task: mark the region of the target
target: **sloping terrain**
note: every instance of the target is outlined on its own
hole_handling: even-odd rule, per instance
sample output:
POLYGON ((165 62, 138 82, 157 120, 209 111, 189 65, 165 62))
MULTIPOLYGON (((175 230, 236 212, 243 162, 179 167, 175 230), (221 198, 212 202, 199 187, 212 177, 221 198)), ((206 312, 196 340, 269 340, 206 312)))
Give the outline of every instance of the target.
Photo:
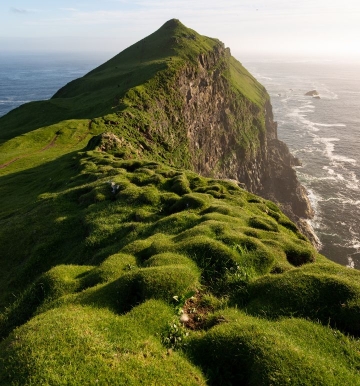
MULTIPOLYGON (((291 156, 280 148, 266 92, 217 40, 202 37, 173 19, 157 31, 82 78, 64 86, 51 100, 24 105, 0 119, 0 264, 0 385, 74 384, 155 385, 360 385, 360 273, 332 263, 320 254, 277 205, 240 187, 237 179, 255 189, 277 194, 265 175, 285 177, 283 170, 291 170, 291 156), (276 156, 283 157, 275 170, 276 156)), ((308 210, 299 195, 284 203, 300 216, 308 210)))

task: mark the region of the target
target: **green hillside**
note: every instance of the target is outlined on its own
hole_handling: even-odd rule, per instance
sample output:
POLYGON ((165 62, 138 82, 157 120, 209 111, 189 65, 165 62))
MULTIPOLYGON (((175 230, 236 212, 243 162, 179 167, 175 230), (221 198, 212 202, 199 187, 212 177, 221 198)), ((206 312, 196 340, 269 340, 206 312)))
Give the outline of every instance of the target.
POLYGON ((251 155, 265 129, 263 107, 269 98, 264 88, 228 53, 212 64, 213 53, 223 49, 220 41, 199 35, 176 20, 170 20, 156 32, 132 46, 83 77, 64 86, 50 100, 23 105, 0 119, 0 385, 334 385, 360 385, 360 273, 335 264, 318 253, 307 239, 276 205, 241 188, 236 181, 204 177, 195 172, 184 121, 181 117, 184 101, 179 90, 179 79, 200 70, 199 61, 210 60, 211 70, 231 88, 227 97, 234 98, 234 110, 240 107, 243 120, 231 122, 231 133, 247 158, 251 155))

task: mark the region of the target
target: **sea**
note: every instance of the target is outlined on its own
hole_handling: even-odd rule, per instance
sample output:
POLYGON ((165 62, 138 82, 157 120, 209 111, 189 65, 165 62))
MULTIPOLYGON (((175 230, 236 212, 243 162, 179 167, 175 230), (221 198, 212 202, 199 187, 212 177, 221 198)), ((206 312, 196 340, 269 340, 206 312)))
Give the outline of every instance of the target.
MULTIPOLYGON (((296 167, 298 178, 306 188, 316 214, 310 223, 321 243, 321 252, 330 259, 348 267, 360 269, 360 64, 325 60, 306 60, 266 59, 258 58, 242 61, 243 65, 265 86, 270 96, 275 119, 278 123, 278 137, 288 145, 291 152, 302 161, 302 166, 296 167), (319 97, 304 95, 311 90, 316 90, 319 97)), ((58 89, 70 81, 82 76, 111 57, 105 53, 99 54, 19 54, 7 53, 0 56, 0 116, 26 102, 50 98, 58 89)))
POLYGON ((82 76, 107 60, 111 57, 103 53, 96 54, 58 53, 39 53, 35 54, 25 53, 12 53, 1 53, 0 60, 0 116, 4 115, 11 110, 22 104, 32 101, 48 99, 52 97, 57 90, 72 80, 82 76))
POLYGON ((337 60, 287 60, 265 59, 243 62, 244 66, 265 86, 270 96, 275 119, 278 123, 278 138, 286 143, 293 154, 301 160, 302 166, 296 168, 299 180, 306 188, 312 205, 315 211, 315 216, 310 222, 322 246, 320 252, 330 259, 348 267, 360 269, 360 63, 348 63, 337 60), (316 90, 318 98, 304 94, 316 90))

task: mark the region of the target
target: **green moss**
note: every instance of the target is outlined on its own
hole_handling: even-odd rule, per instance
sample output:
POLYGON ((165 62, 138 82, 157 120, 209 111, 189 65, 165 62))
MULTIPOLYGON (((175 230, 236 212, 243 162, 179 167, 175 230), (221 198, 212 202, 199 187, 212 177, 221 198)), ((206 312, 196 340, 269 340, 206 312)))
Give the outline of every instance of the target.
POLYGON ((199 276, 197 270, 187 264, 185 265, 173 263, 175 264, 162 266, 150 267, 139 271, 134 275, 133 284, 135 287, 140 299, 143 300, 154 298, 169 301, 176 295, 182 295, 190 289, 195 289, 198 285, 199 276))
POLYGON ((238 255, 234 250, 219 242, 210 238, 202 236, 196 236, 179 243, 178 251, 186 253, 195 261, 202 271, 202 276, 205 282, 210 282, 215 281, 225 274, 226 270, 235 266, 238 259, 238 255))
POLYGON ((7 308, 0 318, 0 336, 4 337, 15 327, 24 323, 31 318, 39 306, 44 302, 50 302, 67 294, 75 293, 85 287, 83 280, 83 276, 91 272, 93 267, 87 266, 63 265, 59 265, 42 275, 22 293, 11 306, 7 308))
POLYGON ((159 220, 154 224, 154 228, 158 232, 169 234, 177 234, 188 229, 190 229, 197 224, 200 220, 200 216, 192 212, 185 211, 183 212, 175 213, 165 217, 159 220))
POLYGON ((200 209, 202 209, 208 205, 210 201, 209 197, 207 195, 195 193, 190 193, 192 194, 186 194, 171 207, 170 210, 172 213, 177 212, 185 210, 200 209))
POLYGON ((183 195, 191 192, 190 185, 190 184, 185 174, 180 174, 172 179, 169 183, 171 186, 171 191, 181 196, 183 195))
POLYGON ((251 301, 247 309, 249 312, 272 318, 283 316, 305 317, 313 320, 322 322, 325 325, 330 325, 350 333, 358 335, 360 330, 360 326, 359 311, 360 307, 359 300, 359 293, 360 287, 359 280, 355 281, 351 281, 341 274, 339 269, 336 275, 330 275, 323 272, 318 265, 318 272, 314 273, 303 271, 300 269, 293 270, 274 276, 265 276, 255 281, 249 289, 251 301))
POLYGON ((228 384, 269 385, 273 384, 280 385, 322 385, 359 384, 357 371, 353 372, 353 366, 358 363, 358 359, 353 350, 359 344, 350 340, 340 333, 313 323, 298 319, 286 319, 277 323, 265 321, 234 311, 223 311, 216 319, 220 325, 214 327, 208 332, 193 338, 189 343, 191 355, 195 363, 199 364, 208 377, 210 385, 228 384), (302 335, 307 335, 308 339, 298 339, 302 335))
POLYGON ((108 257, 100 266, 91 271, 88 275, 84 277, 84 281, 90 284, 94 285, 98 283, 104 282, 108 282, 116 279, 130 270, 135 268, 137 266, 136 259, 133 255, 125 254, 121 253, 117 253, 108 257))
POLYGON ((263 218, 255 217, 251 217, 249 220, 249 226, 255 228, 261 229, 269 231, 277 232, 279 231, 277 223, 269 218, 263 218))
POLYGON ((5 341, 1 343, 0 358, 0 384, 24 384, 24 379, 27 384, 85 384, 92 380, 96 383, 105 384, 139 385, 145 378, 150 384, 163 383, 171 384, 175 376, 179 385, 204 385, 205 381, 199 370, 177 353, 168 356, 158 340, 148 333, 159 330, 169 319, 169 309, 160 303, 153 302, 145 305, 126 316, 119 317, 106 310, 95 310, 89 307, 81 307, 61 308, 50 311, 38 316, 18 330, 5 341), (149 317, 155 310, 159 317, 149 317), (56 342, 55 346, 49 342, 56 342), (42 334, 38 333, 41 328, 42 334))
POLYGON ((150 258, 144 262, 144 266, 147 267, 154 267, 168 265, 187 265, 191 268, 195 268, 196 270, 196 265, 194 265, 194 262, 186 256, 181 254, 169 252, 168 252, 160 254, 154 255, 150 258))
POLYGON ((315 260, 315 252, 313 248, 309 247, 309 244, 299 240, 292 243, 284 245, 284 250, 286 254, 287 259, 292 265, 296 266, 300 266, 304 264, 314 262, 315 260))

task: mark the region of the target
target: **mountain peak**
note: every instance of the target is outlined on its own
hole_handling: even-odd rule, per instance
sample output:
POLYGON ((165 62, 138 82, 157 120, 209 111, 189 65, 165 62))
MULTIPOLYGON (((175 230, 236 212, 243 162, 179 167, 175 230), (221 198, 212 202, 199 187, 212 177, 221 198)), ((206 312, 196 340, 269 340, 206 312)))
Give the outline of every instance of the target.
POLYGON ((164 28, 169 29, 173 29, 180 26, 187 28, 180 22, 180 20, 173 18, 164 23, 162 27, 159 29, 164 28))

